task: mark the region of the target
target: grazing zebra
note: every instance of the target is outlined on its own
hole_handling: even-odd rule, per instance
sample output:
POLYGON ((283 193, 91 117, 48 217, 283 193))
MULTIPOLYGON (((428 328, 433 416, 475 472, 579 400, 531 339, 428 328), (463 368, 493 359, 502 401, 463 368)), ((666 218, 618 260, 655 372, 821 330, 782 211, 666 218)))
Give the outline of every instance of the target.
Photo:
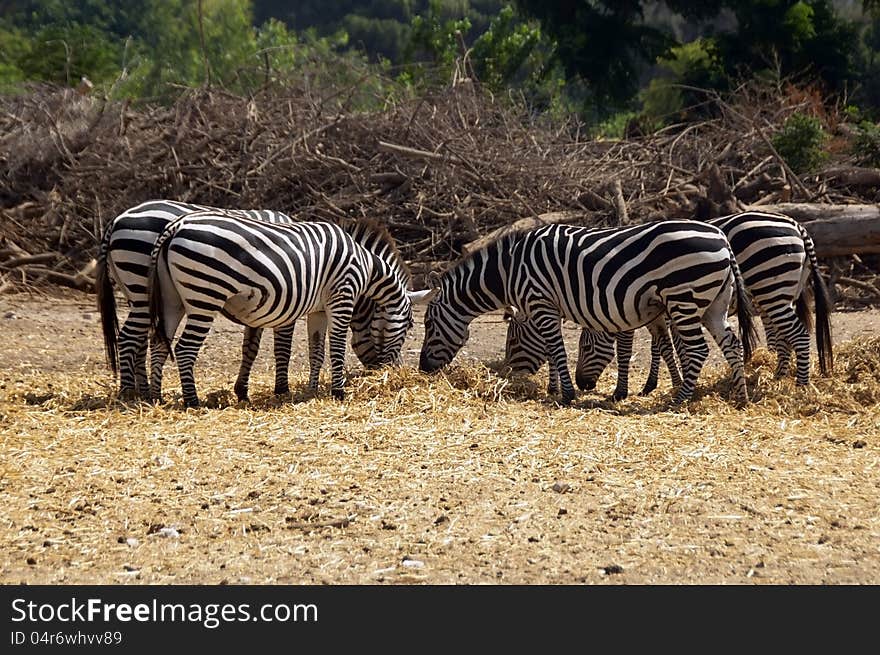
POLYGON ((412 324, 411 302, 419 302, 429 292, 408 292, 395 270, 387 262, 359 244, 340 226, 326 222, 274 224, 243 218, 234 218, 218 212, 200 212, 182 216, 164 229, 152 251, 149 287, 149 309, 153 334, 151 341, 151 393, 154 400, 161 400, 162 367, 171 350, 170 343, 181 320, 185 317, 185 326, 174 348, 186 407, 198 406, 193 367, 199 350, 218 312, 254 329, 291 327, 303 315, 309 316, 309 338, 329 327, 332 396, 343 397, 345 340, 356 301, 363 295, 376 303, 369 333, 380 364, 398 363, 407 330, 412 324))
MULTIPOLYGON (((150 254, 159 235, 169 223, 184 214, 196 211, 212 211, 275 223, 291 223, 295 220, 284 213, 267 210, 228 210, 168 200, 146 201, 118 215, 105 231, 98 256, 97 279, 97 299, 108 362, 114 374, 120 373, 120 396, 150 397, 146 368, 146 358, 149 324, 147 289, 150 254), (120 331, 118 327, 113 282, 114 278, 129 304, 130 310, 120 331)), ((402 281, 408 281, 408 273, 392 239, 384 228, 369 220, 348 221, 343 225, 356 241, 388 262, 402 281)), ((352 321, 352 346, 357 357, 367 368, 378 364, 377 352, 370 338, 370 325, 374 308, 372 301, 363 297, 356 306, 352 321)), ((242 344, 242 360, 234 388, 238 400, 247 400, 249 375, 259 350, 262 329, 246 327, 242 344)), ((293 326, 275 329, 274 349, 275 369, 275 394, 283 394, 289 391, 288 373, 293 326)), ((323 359, 324 335, 319 316, 315 316, 309 333, 310 351, 310 388, 316 388, 323 359)))
MULTIPOLYGON (((105 230, 99 250, 96 274, 97 299, 108 362, 112 371, 120 376, 120 396, 149 398, 146 364, 146 356, 150 321, 148 309, 147 283, 151 252, 159 236, 167 225, 182 215, 196 211, 221 211, 230 215, 276 223, 292 223, 293 219, 285 214, 268 210, 222 210, 205 206, 168 200, 154 200, 141 203, 119 214, 105 230), (116 281, 131 309, 119 330, 112 280, 116 281)), ((287 370, 290 354, 292 329, 285 328, 275 332, 276 393, 286 393, 288 389, 287 370)), ((260 331, 246 330, 242 347, 243 357, 235 387, 238 398, 247 398, 248 376, 259 346, 260 331)))
POLYGON ((468 338, 468 325, 477 315, 507 306, 516 306, 528 320, 519 324, 527 331, 534 330, 535 339, 549 355, 551 380, 557 375, 565 404, 575 396, 568 370, 560 323, 565 318, 593 330, 614 333, 629 331, 644 325, 657 326, 668 313, 680 336, 688 355, 684 380, 674 400, 677 404, 690 398, 708 351, 701 327, 705 325, 731 365, 738 401, 748 402, 742 360, 751 354, 753 334, 751 306, 728 241, 717 227, 690 221, 663 221, 622 228, 599 229, 552 225, 505 236, 452 266, 441 278, 425 314, 425 337, 420 356, 420 368, 429 373, 449 363, 468 338), (737 338, 726 316, 733 293, 737 298, 741 339, 737 338))
MULTIPOLYGON (((768 347, 777 353, 777 377, 785 376, 789 370, 792 349, 796 356, 796 384, 805 385, 809 383, 810 363, 809 332, 812 324, 807 296, 811 285, 816 315, 816 343, 820 372, 826 376, 833 368, 833 357, 830 320, 831 304, 826 287, 819 273, 814 244, 809 234, 801 224, 784 215, 762 212, 743 212, 706 221, 718 227, 727 235, 751 298, 762 318, 768 347)), ((632 333, 608 334, 585 330, 580 335, 576 382, 581 389, 591 389, 613 356, 616 335, 618 352, 631 350, 632 333)), ((534 373, 547 357, 521 327, 522 321, 513 309, 507 313, 513 319, 508 327, 506 361, 511 371, 534 373)), ((671 374, 673 386, 682 384, 666 327, 659 326, 652 334, 650 371, 641 395, 645 395, 656 389, 661 354, 671 374)), ((618 382, 613 396, 615 400, 626 398, 628 368, 622 365, 618 356, 618 382)))

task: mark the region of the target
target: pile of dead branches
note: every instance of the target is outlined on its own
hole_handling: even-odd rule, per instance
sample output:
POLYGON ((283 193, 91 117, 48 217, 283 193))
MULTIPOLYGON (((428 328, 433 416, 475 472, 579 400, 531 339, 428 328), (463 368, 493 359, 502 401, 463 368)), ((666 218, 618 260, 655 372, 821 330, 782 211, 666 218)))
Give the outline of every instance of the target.
MULTIPOLYGON (((577 121, 555 126, 466 80, 430 95, 389 99, 381 111, 356 111, 347 105, 347 91, 294 83, 245 98, 212 88, 187 91, 171 106, 134 106, 126 102, 109 102, 75 90, 37 87, 20 96, 0 98, 0 289, 45 282, 90 288, 90 265, 105 226, 122 210, 148 199, 169 198, 222 207, 268 207, 313 220, 369 216, 387 225, 415 270, 439 266, 465 252, 469 244, 520 219, 553 213, 552 219, 587 225, 612 225, 675 217, 706 218, 752 206, 774 205, 781 202, 861 204, 878 202, 878 170, 855 168, 834 115, 792 87, 750 85, 727 99, 709 95, 702 114, 654 133, 617 140, 595 139, 577 121), (788 116, 798 111, 820 115, 839 143, 832 172, 798 177, 772 146, 772 137, 788 116)), ((837 281, 858 278, 864 286, 850 288, 857 297, 879 299, 877 257, 836 261, 837 281)))

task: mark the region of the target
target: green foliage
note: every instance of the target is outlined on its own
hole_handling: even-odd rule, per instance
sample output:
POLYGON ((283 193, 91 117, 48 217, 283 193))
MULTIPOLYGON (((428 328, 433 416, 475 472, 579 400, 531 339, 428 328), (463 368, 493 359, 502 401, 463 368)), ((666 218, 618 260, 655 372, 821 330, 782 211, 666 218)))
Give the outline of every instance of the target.
POLYGON ((626 133, 627 127, 633 121, 638 121, 638 113, 634 111, 625 111, 613 115, 598 124, 594 131, 595 135, 600 138, 613 139, 622 139, 626 133))
POLYGON ((430 0, 426 15, 416 15, 412 21, 409 41, 405 49, 405 58, 407 65, 404 78, 417 85, 427 84, 446 83, 450 78, 456 57, 461 53, 459 38, 470 29, 470 22, 467 18, 453 19, 443 19, 444 6, 441 0, 430 0))
POLYGON ((686 86, 704 89, 722 89, 726 79, 714 40, 699 39, 671 49, 669 56, 659 58, 658 64, 661 74, 651 80, 641 95, 644 113, 649 117, 666 122, 680 118, 687 107, 697 105, 705 97, 682 87, 686 86))
MULTIPOLYGON (((488 30, 476 40, 473 47, 472 56, 479 80, 494 90, 501 90, 517 77, 532 55, 536 47, 541 41, 541 32, 537 26, 518 20, 512 6, 506 5, 492 21, 488 30)), ((531 76, 528 71, 525 76, 531 76)))
POLYGON ((822 147, 827 138, 820 121, 814 117, 799 113, 795 113, 786 120, 780 132, 771 139, 774 147, 796 173, 804 173, 812 171, 827 158, 827 153, 823 151, 822 147))
POLYGON ((857 134, 854 142, 853 151, 858 158, 860 164, 869 166, 880 167, 880 124, 872 123, 868 121, 862 121, 858 126, 857 134))

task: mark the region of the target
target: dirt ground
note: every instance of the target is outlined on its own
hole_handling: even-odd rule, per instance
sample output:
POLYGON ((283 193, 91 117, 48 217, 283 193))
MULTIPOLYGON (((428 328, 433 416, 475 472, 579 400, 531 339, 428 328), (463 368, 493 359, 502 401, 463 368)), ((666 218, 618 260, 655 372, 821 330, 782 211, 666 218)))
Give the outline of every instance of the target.
MULTIPOLYGON (((872 396, 857 408, 816 387, 804 391, 760 372, 750 375, 750 385, 766 389, 750 411, 739 412, 718 395, 710 377, 725 374, 716 346, 699 388, 704 398, 673 412, 662 402, 668 382, 650 399, 633 398, 614 406, 606 400, 615 376, 606 372, 597 394, 582 394, 571 408, 560 408, 542 393, 546 368, 510 395, 489 370, 468 363, 498 361, 503 353, 505 326, 499 313, 477 319, 453 375, 428 378, 415 371, 422 334, 421 313, 405 347, 405 371, 353 376, 350 397, 341 404, 327 398, 327 376, 317 398, 303 391, 307 377, 304 327, 297 327, 292 368, 293 398, 272 398, 271 339, 267 337, 252 376, 252 404, 235 404, 228 395, 238 364, 241 328, 221 319, 195 366, 199 392, 220 408, 192 410, 112 401, 115 383, 106 368, 97 314, 91 296, 50 297, 21 294, 0 299, 0 583, 246 583, 803 584, 880 583, 880 407, 872 396), (473 391, 461 378, 489 392, 473 391)), ((834 346, 880 335, 880 310, 833 314, 834 346)), ((630 388, 641 386, 647 362, 647 339, 638 338, 630 388)), ((177 376, 172 363, 165 376, 166 401, 180 400, 177 376)), ((568 325, 565 331, 572 366, 578 330, 568 325)))

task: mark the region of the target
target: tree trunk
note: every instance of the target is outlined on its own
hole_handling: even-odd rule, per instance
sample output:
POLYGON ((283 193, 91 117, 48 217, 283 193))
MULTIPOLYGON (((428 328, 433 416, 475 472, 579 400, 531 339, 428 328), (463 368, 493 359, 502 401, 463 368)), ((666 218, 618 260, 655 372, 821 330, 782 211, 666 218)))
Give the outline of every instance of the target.
POLYGON ((781 213, 801 222, 813 238, 818 257, 826 257, 848 255, 860 253, 880 253, 880 205, 836 205, 805 203, 783 203, 775 205, 765 205, 745 208, 751 210, 781 213))
POLYGON ((508 225, 502 226, 483 236, 463 246, 463 254, 469 254, 481 249, 507 233, 539 227, 543 225, 573 222, 585 218, 585 212, 568 211, 547 213, 536 216, 530 216, 522 218, 508 225))

